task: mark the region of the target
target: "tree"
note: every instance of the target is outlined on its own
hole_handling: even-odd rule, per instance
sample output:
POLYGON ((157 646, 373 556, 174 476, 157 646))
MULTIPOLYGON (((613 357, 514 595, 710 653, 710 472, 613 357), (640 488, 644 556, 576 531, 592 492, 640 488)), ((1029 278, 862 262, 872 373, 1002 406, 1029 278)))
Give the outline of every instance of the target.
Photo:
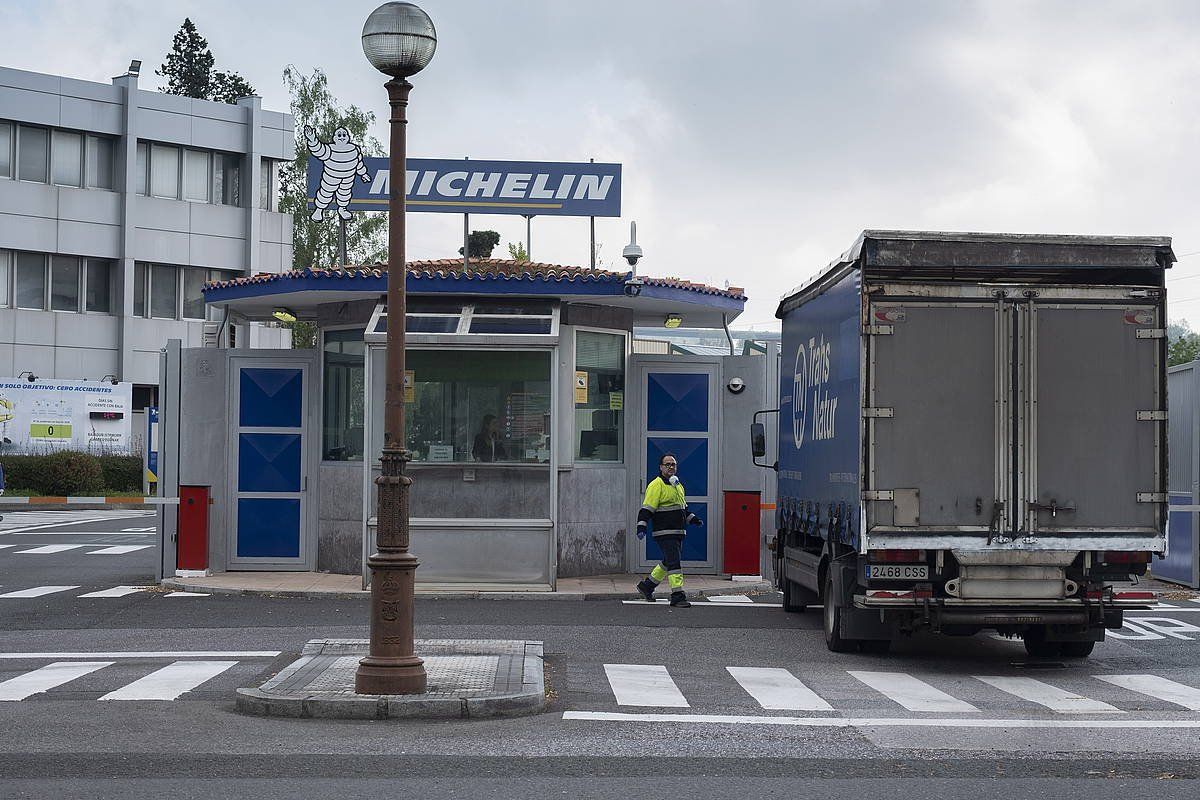
MULTIPOLYGON (((498 232, 490 230, 483 231, 471 231, 468 237, 467 246, 470 258, 490 258, 493 250, 500 243, 500 236, 498 232)), ((458 248, 459 255, 463 255, 463 248, 458 248)))
POLYGON ((161 90, 165 93, 234 104, 238 98, 256 94, 254 87, 237 73, 214 70, 215 60, 206 40, 200 33, 190 18, 186 18, 174 37, 171 50, 166 54, 166 60, 155 73, 168 81, 161 90))
MULTIPOLYGON (((344 127, 365 156, 381 156, 385 154, 381 143, 367 132, 375 121, 375 114, 352 105, 342 108, 329 90, 326 75, 318 68, 308 76, 290 64, 284 71, 283 78, 291 96, 290 104, 296 132, 296 158, 282 167, 280 176, 281 190, 280 211, 293 216, 293 266, 300 268, 341 266, 338 245, 339 222, 336 217, 320 222, 311 219, 307 195, 308 150, 303 135, 305 126, 312 126, 319 141, 330 142, 337 128, 344 127)), ((347 257, 351 264, 368 264, 385 260, 387 255, 387 212, 356 212, 346 225, 347 257)))
POLYGON ((1177 323, 1168 324, 1168 362, 1169 366, 1188 363, 1200 357, 1200 334, 1194 333, 1185 319, 1177 323))
POLYGON ((507 246, 511 259, 521 263, 527 263, 529 260, 524 243, 518 242, 514 243, 509 243, 507 246))

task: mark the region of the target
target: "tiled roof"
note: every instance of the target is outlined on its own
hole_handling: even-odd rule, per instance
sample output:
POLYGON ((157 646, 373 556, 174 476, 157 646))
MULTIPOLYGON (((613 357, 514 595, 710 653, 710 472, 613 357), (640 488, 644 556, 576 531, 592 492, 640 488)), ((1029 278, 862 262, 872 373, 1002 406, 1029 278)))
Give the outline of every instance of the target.
MULTIPOLYGON (((465 270, 461 259, 439 259, 407 262, 407 272, 410 280, 434 279, 493 280, 519 280, 546 282, 579 282, 624 283, 628 273, 580 267, 496 259, 470 259, 465 270)), ((307 269, 274 274, 263 273, 227 281, 218 281, 207 284, 205 289, 241 286, 298 278, 323 278, 339 280, 353 280, 359 278, 382 278, 388 270, 385 263, 346 269, 307 269)), ((741 300, 745 299, 744 289, 738 287, 720 289, 702 284, 673 278, 639 277, 645 285, 675 288, 741 300)))

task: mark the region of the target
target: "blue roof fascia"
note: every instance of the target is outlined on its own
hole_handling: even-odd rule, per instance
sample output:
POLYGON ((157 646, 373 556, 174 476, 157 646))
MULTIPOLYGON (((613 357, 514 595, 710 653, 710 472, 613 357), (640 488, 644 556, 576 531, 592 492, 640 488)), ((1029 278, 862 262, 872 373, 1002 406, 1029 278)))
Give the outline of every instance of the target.
MULTIPOLYGON (((414 277, 410 275, 405 288, 411 294, 507 294, 557 296, 622 296, 625 282, 617 279, 585 280, 535 280, 486 275, 469 278, 453 277, 414 277)), ((290 295, 312 291, 341 291, 385 294, 387 289, 386 275, 363 277, 334 277, 305 274, 297 277, 285 276, 268 281, 237 286, 208 288, 204 292, 205 303, 219 303, 251 298, 290 295)), ((646 284, 642 288, 641 295, 650 298, 684 302, 733 311, 742 311, 746 301, 721 295, 709 294, 679 287, 665 287, 646 284)))

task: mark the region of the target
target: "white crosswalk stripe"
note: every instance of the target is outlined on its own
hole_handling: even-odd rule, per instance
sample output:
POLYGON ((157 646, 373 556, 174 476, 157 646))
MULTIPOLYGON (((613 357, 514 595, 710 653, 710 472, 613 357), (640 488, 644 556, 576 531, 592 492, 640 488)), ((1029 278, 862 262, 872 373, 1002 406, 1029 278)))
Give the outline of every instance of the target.
POLYGON ((129 586, 123 585, 108 589, 91 592, 79 595, 80 598, 117 598, 144 591, 148 588, 144 586, 129 586))
POLYGON ((0 544, 0 549, 3 549, 15 547, 18 545, 12 544, 0 544))
POLYGON ((35 598, 70 590, 80 588, 78 585, 51 585, 37 587, 0 594, 0 599, 12 599, 35 598))
POLYGON ((613 664, 605 664, 604 669, 611 688, 619 705, 686 708, 691 706, 670 676, 665 666, 657 665, 613 664))
POLYGON ((909 710, 932 712, 978 712, 979 709, 940 690, 923 681, 905 673, 857 671, 849 671, 850 675, 909 710))
POLYGON ((153 545, 115 545, 109 547, 88 552, 88 555, 120 555, 146 549, 153 547, 153 545))
POLYGON ((832 711, 832 706, 806 686, 786 669, 778 668, 732 667, 725 668, 734 678, 765 710, 781 710, 832 711))
POLYGON ((1097 675, 1096 678, 1120 687, 1161 700, 1178 705, 1193 711, 1200 711, 1200 690, 1162 677, 1146 674, 1129 674, 1127 675, 1097 675))
POLYGON ((18 554, 55 554, 87 546, 82 544, 51 544, 37 547, 30 549, 14 551, 18 554))
POLYGON ((994 676, 974 676, 979 680, 1017 697, 1046 707, 1057 712, 1066 713, 1121 713, 1119 709, 1111 705, 1074 694, 1038 680, 1022 677, 994 676))
POLYGON ((183 694, 196 688, 237 664, 237 661, 177 661, 150 674, 98 698, 103 701, 114 700, 174 700, 183 694))
POLYGON ((21 701, 33 695, 45 692, 114 663, 110 661, 80 661, 78 662, 56 662, 0 682, 0 701, 21 701))

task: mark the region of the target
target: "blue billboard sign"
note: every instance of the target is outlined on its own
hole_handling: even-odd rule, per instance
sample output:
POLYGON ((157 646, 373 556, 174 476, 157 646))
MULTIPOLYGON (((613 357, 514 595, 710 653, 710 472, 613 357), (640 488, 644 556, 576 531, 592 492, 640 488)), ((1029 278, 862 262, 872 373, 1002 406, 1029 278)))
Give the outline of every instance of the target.
MULTIPOLYGON (((409 158, 406 162, 406 207, 409 212, 534 215, 539 216, 618 217, 621 212, 621 164, 604 163, 490 161, 409 158)), ((389 200, 390 179, 389 160, 385 157, 363 157, 351 170, 333 159, 310 154, 308 168, 308 205, 315 220, 344 211, 386 211, 389 200)))

